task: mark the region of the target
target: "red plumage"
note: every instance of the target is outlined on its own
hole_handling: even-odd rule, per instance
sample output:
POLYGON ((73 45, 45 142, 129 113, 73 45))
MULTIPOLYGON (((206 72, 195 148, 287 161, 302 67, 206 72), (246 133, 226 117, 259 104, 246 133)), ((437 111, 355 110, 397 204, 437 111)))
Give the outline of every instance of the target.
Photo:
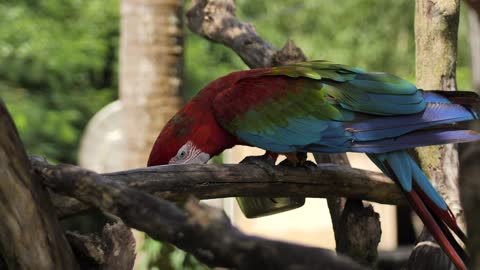
POLYGON ((256 107, 268 102, 274 102, 285 97, 288 94, 294 92, 297 87, 302 85, 304 81, 284 76, 282 77, 276 77, 271 76, 267 77, 254 77, 247 80, 235 82, 235 90, 227 89, 218 94, 218 98, 214 102, 214 106, 216 110, 222 112, 222 115, 217 115, 220 122, 229 122, 237 116, 243 114, 256 107))
POLYGON ((261 73, 268 69, 258 69, 256 70, 238 71, 218 79, 212 82, 205 87, 182 108, 166 125, 157 138, 152 149, 147 165, 150 166, 168 164, 170 159, 177 153, 178 149, 188 141, 192 141, 197 146, 204 152, 208 153, 212 156, 220 153, 224 150, 232 147, 236 144, 242 144, 238 139, 228 132, 218 124, 213 108, 213 101, 225 88, 226 90, 241 79, 261 73))

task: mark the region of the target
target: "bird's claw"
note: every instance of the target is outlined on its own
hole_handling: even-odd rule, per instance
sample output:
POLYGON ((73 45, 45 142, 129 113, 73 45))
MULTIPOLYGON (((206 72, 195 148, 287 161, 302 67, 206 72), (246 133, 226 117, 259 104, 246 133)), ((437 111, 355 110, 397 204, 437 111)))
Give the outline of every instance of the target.
POLYGON ((248 156, 243 159, 240 163, 243 164, 252 164, 256 165, 266 171, 267 173, 271 175, 275 175, 275 160, 267 156, 263 155, 264 156, 248 156))
POLYGON ((317 166, 318 165, 314 162, 307 160, 300 166, 302 166, 308 168, 316 168, 317 166))
POLYGON ((279 166, 291 167, 298 168, 306 168, 304 169, 312 170, 316 168, 317 166, 317 164, 311 161, 307 160, 302 160, 298 162, 293 162, 287 159, 286 159, 281 162, 280 162, 279 166))

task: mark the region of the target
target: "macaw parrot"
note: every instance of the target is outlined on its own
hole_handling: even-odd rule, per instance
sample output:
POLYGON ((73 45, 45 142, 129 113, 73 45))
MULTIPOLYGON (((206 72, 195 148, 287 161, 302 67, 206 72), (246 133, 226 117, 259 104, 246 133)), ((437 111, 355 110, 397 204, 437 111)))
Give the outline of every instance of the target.
POLYGON ((480 133, 460 128, 454 123, 477 119, 480 99, 476 94, 469 92, 424 91, 407 81, 389 74, 365 72, 361 69, 323 61, 310 61, 276 67, 263 68, 234 72, 210 83, 195 96, 168 122, 159 135, 150 154, 148 165, 205 163, 211 158, 236 145, 254 146, 267 150, 267 156, 285 155, 293 162, 299 162, 295 153, 327 153, 356 152, 365 153, 381 170, 398 184, 406 198, 439 244, 459 269, 465 269, 466 253, 453 236, 453 232, 464 242, 466 238, 447 205, 412 158, 404 150, 420 146, 474 141, 480 139, 480 133))

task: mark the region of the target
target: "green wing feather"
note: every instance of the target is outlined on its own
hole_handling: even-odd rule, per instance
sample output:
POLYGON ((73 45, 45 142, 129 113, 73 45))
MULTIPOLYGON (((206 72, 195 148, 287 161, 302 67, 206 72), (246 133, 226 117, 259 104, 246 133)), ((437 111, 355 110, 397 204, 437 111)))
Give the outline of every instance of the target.
POLYGON ((409 82, 385 73, 368 73, 360 69, 322 61, 313 61, 272 68, 261 73, 256 72, 255 75, 241 79, 230 88, 224 90, 215 98, 214 105, 217 119, 222 126, 248 143, 277 152, 292 152, 301 146, 321 142, 343 146, 346 140, 351 140, 351 135, 346 133, 342 123, 355 120, 356 112, 383 115, 413 114, 423 110, 426 106, 421 93, 409 82))
POLYGON ((322 87, 326 94, 334 99, 345 108, 353 111, 383 115, 408 114, 419 112, 425 108, 422 95, 414 85, 407 81, 393 75, 385 73, 368 73, 358 68, 348 66, 339 64, 334 64, 327 61, 317 60, 318 61, 302 62, 273 68, 262 75, 269 76, 286 76, 294 78, 302 77, 322 82, 322 87))

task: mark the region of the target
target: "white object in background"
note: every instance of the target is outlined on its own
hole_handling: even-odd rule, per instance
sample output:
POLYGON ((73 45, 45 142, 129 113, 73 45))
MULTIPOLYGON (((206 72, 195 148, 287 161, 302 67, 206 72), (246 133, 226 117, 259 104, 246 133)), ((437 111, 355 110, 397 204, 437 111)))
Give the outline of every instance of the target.
POLYGON ((118 100, 109 104, 96 113, 89 122, 85 130, 81 140, 79 152, 79 166, 101 173, 116 171, 124 169, 124 157, 127 153, 125 148, 126 140, 121 128, 122 114, 122 102, 118 100))

